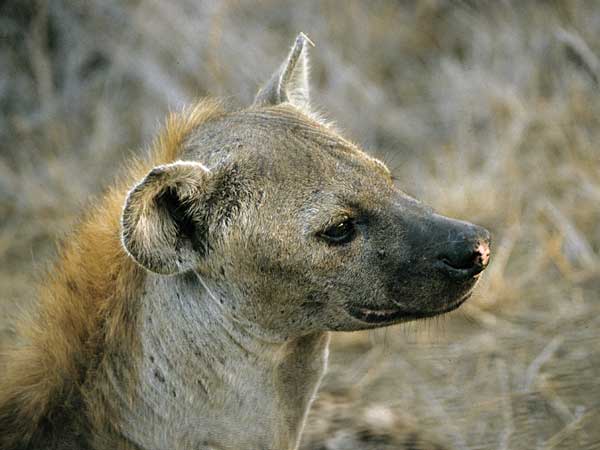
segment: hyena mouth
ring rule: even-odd
[[[402,309],[383,309],[381,310],[362,307],[349,307],[347,311],[353,317],[363,322],[376,324],[377,323],[383,323],[396,321],[401,319],[404,315]]]
[[[432,317],[450,312],[458,308],[467,300],[472,296],[469,292],[467,295],[452,303],[437,310],[429,311],[416,311],[414,310],[408,311],[401,308],[389,309],[374,309],[365,307],[351,306],[347,309],[348,313],[354,318],[366,323],[373,324],[385,324],[395,322],[404,322]]]

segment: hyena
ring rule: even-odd
[[[311,111],[307,67],[307,38],[300,34],[282,64],[246,109],[231,110],[210,99],[169,118],[146,156],[130,162],[128,171],[82,219],[74,233],[65,241],[57,262],[40,288],[38,308],[18,323],[19,341],[3,355],[4,372],[0,378],[0,449],[117,449],[296,450],[308,409],[327,365],[329,332],[372,329],[444,313],[457,308],[467,299],[489,259],[489,234],[483,227],[441,216],[397,188],[386,166],[343,137]]]

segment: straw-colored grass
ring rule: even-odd
[[[456,449],[600,449],[600,5],[590,0],[516,1],[427,0],[411,2],[383,1],[325,1],[91,0],[86,2],[9,0],[0,6],[0,342],[11,337],[10,323],[15,311],[36,301],[32,282],[54,255],[55,242],[64,236],[83,207],[111,180],[125,157],[148,143],[166,113],[209,93],[248,103],[259,85],[278,64],[298,30],[306,32],[317,45],[312,57],[314,102],[352,138],[389,163],[405,190],[445,213],[486,226],[494,233],[493,260],[475,297],[458,312],[444,318],[374,332],[335,336],[330,370],[308,427],[304,446],[313,450],[434,448],[428,439]]]

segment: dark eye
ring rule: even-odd
[[[339,222],[320,233],[320,237],[332,244],[344,244],[350,242],[354,238],[355,234],[355,228],[353,223],[351,219],[348,218],[343,221]]]

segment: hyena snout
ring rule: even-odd
[[[439,269],[450,277],[456,280],[466,280],[475,277],[479,274],[487,267],[490,257],[490,233],[484,228],[470,223],[444,218],[442,234],[445,235],[445,242],[440,243],[439,252],[436,256],[436,265]]]

